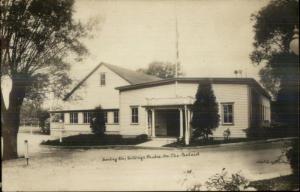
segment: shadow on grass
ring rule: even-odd
[[[297,190],[297,188],[299,192],[299,177],[298,177],[294,175],[290,175],[286,176],[283,176],[270,179],[255,181],[251,182],[249,186],[256,188],[259,191],[286,191]]]
[[[81,134],[79,135],[71,136],[63,138],[61,143],[59,139],[53,140],[48,140],[41,143],[42,145],[63,146],[96,146],[115,145],[136,145],[145,142],[149,140],[146,136],[142,135],[140,135],[134,138],[123,138],[119,135],[107,135],[99,136],[92,134]]]
[[[251,141],[254,141],[258,139],[242,138],[232,138],[227,140],[221,139],[216,139],[210,138],[210,139],[206,141],[202,139],[196,140],[192,140],[188,146],[184,144],[184,141],[177,141],[177,142],[165,145],[164,147],[184,147],[199,146],[216,145],[222,144],[235,143]]]

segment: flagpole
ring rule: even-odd
[[[178,73],[178,68],[180,63],[179,60],[179,48],[178,37],[179,39],[178,26],[177,16],[176,5],[176,1],[174,1],[174,5],[175,19],[175,33],[176,31],[175,38],[176,38],[175,41],[176,56],[175,67],[175,96],[178,97],[177,93],[178,81],[177,83]]]

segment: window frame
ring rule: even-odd
[[[78,124],[78,112],[70,112],[70,124]]]
[[[106,86],[106,73],[105,72],[101,72],[100,75],[100,85],[101,87]],[[104,78],[103,79],[103,77],[104,77]]]
[[[109,123],[108,122],[108,112],[107,111],[103,111],[103,115],[105,124]]]
[[[113,120],[114,124],[119,124],[119,111],[113,111]],[[117,114],[117,115],[116,116],[116,114]],[[116,119],[116,117],[117,117],[117,118]]]
[[[83,112],[83,123],[85,124],[89,124],[91,120],[91,117],[92,113],[90,112]]]
[[[131,124],[139,124],[139,107],[137,106],[133,106],[129,107],[131,108]]]
[[[229,125],[234,125],[234,102],[224,102],[226,103],[221,103],[221,110],[222,114],[221,112],[222,116],[221,118],[222,122],[222,125],[231,126]],[[231,116],[232,120],[232,122],[225,122],[225,116],[224,107],[226,106],[230,106],[228,105],[232,106]],[[228,111],[227,118],[230,119],[230,114],[228,109]]]
[[[64,113],[60,113],[60,119],[63,124],[65,121]]]

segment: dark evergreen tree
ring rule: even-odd
[[[219,126],[219,121],[220,117],[218,113],[218,106],[211,84],[209,80],[206,80],[199,83],[198,90],[196,96],[196,100],[192,107],[193,117],[192,115],[192,120],[191,124],[193,128],[193,135],[192,139],[193,139],[201,137],[207,140],[209,135],[211,135],[213,130]]]
[[[97,106],[93,112],[92,111],[90,122],[90,127],[93,133],[100,136],[104,135],[105,129],[106,128],[105,123],[104,112],[101,107],[102,106]]]

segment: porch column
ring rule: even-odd
[[[151,124],[152,128],[152,137],[155,137],[155,110],[153,109],[151,110],[152,114],[152,126]]]
[[[188,135],[187,133],[188,137],[188,144],[189,144],[191,133],[190,127],[191,115],[189,114],[191,114],[189,109],[187,109],[187,131]]]
[[[180,134],[179,138],[182,139],[183,137],[183,109],[179,108],[180,116]]]
[[[189,124],[188,126],[189,122],[188,124],[189,121],[188,116],[188,112],[186,104],[184,107],[185,113],[185,144],[188,145],[189,145],[189,138],[190,140],[189,136],[190,138],[189,132],[189,128],[188,130]]]
[[[150,128],[149,115],[149,110],[146,109],[145,112],[146,110],[146,126],[147,130],[146,128],[147,132],[146,130],[148,136],[149,134],[150,136]]]

